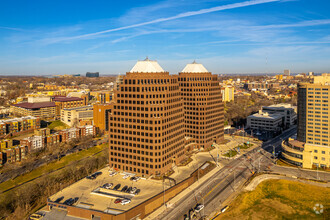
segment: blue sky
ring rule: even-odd
[[[167,0],[160,1],[138,0],[119,1],[109,0],[65,0],[1,0],[0,5],[0,74],[63,74],[84,73],[88,71],[98,71],[102,74],[122,74],[130,70],[137,60],[142,60],[147,56],[151,59],[156,59],[163,68],[171,73],[176,73],[182,70],[186,64],[194,60],[203,64],[210,71],[217,74],[228,73],[266,73],[281,72],[285,69],[291,69],[291,72],[330,72],[330,1],[326,0]]]

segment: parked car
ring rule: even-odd
[[[102,174],[102,172],[96,172],[92,175],[96,177]]]
[[[86,179],[94,180],[96,177],[92,175],[88,176],[87,175]]]
[[[123,179],[127,179],[130,175],[127,174],[123,176]]]
[[[118,184],[112,189],[117,190],[121,187],[121,184]]]
[[[140,180],[142,178],[140,177],[134,177],[133,181],[136,182]]]
[[[66,200],[63,204],[70,206],[74,203],[74,199],[72,198],[70,198]]]
[[[130,191],[130,192],[128,193],[133,194],[136,192],[137,188],[135,187],[133,187]]]
[[[222,213],[226,211],[227,210],[229,206],[225,206],[225,207],[221,209],[221,211]]]
[[[121,205],[129,204],[131,201],[130,199],[125,199],[121,201]]]
[[[110,188],[114,185],[111,183],[106,183],[101,187],[107,189],[112,189]]]
[[[114,176],[118,173],[114,171],[109,171],[109,176]]]
[[[45,214],[41,213],[35,213],[29,216],[29,220],[37,220],[42,219]]]
[[[72,203],[76,203],[79,199],[79,197],[75,197],[73,200],[75,201]]]
[[[64,199],[64,196],[62,196],[58,198],[53,202],[58,203]]]
[[[132,189],[132,187],[129,187],[126,191],[126,193],[130,193],[130,192]]]
[[[141,190],[139,189],[137,189],[134,194],[137,195],[139,194]]]
[[[201,211],[204,207],[204,205],[202,204],[197,204],[195,208],[195,212],[197,212],[197,213]]]
[[[121,191],[122,192],[126,192],[126,191],[128,188],[128,186],[124,186]]]
[[[114,203],[117,204],[122,202],[122,199],[119,198],[115,200]]]
[[[131,177],[130,179],[132,182],[135,178],[136,177]]]

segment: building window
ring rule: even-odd
[[[318,150],[314,150],[314,153],[318,153]]]

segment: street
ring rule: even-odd
[[[300,178],[311,179],[321,179],[329,181],[330,179],[330,174],[299,169],[287,167],[281,167],[274,165],[274,160],[271,156],[274,148],[277,153],[280,149],[282,140],[288,138],[297,132],[295,127],[284,132],[280,135],[264,143],[262,147],[256,148],[234,160],[231,161],[225,166],[209,178],[195,190],[193,190],[186,195],[160,215],[159,215],[157,219],[184,219],[184,215],[191,216],[191,217],[195,215],[198,218],[209,216],[224,207],[222,203],[230,197],[235,191],[240,190],[244,183],[252,176],[254,172],[260,172],[267,171],[291,176],[299,175]],[[197,213],[194,213],[193,209],[198,204],[204,204],[204,209]]]

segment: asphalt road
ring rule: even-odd
[[[271,157],[271,153],[273,150],[273,144],[275,147],[275,151],[280,150],[281,141],[296,133],[296,127],[286,131],[277,137],[264,143],[261,148],[256,148],[253,150],[232,161],[208,179],[196,190],[189,193],[185,196],[176,204],[166,210],[162,215],[158,216],[158,219],[184,219],[185,214],[192,216],[195,215],[198,219],[204,216],[208,216],[215,211],[219,211],[222,208],[221,203],[227,199],[235,190],[240,189],[243,185],[253,174],[253,172],[261,172],[273,166],[273,160]],[[205,208],[198,213],[195,213],[191,210],[198,204],[204,204]]]

